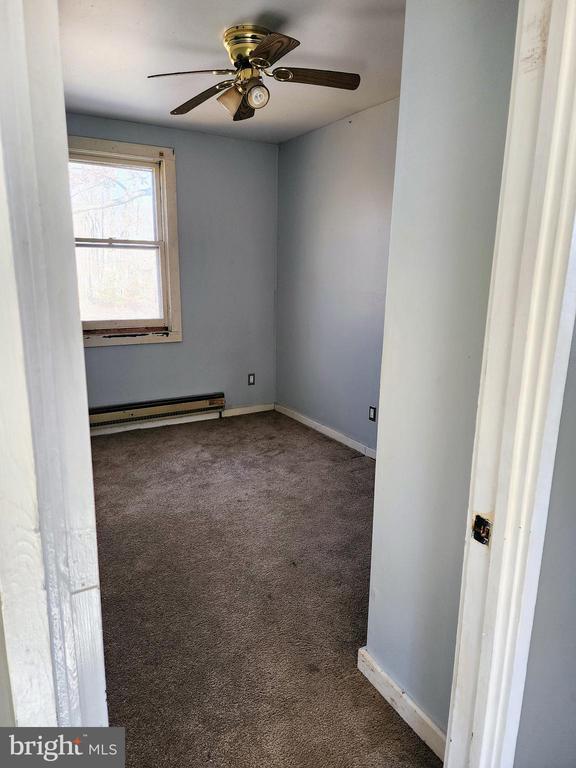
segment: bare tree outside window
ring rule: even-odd
[[[154,246],[157,234],[154,173],[152,169],[77,161],[70,161],[71,195],[75,236],[86,240],[149,241],[151,245],[141,248],[101,247],[77,246],[76,253],[81,314],[84,321],[153,319],[162,317],[162,290],[159,248]]]

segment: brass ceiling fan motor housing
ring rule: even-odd
[[[250,55],[260,42],[270,34],[269,30],[261,26],[248,24],[243,24],[230,27],[225,32],[223,36],[223,43],[228,52],[231,61],[234,65],[240,59],[248,59]]]

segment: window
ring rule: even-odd
[[[180,300],[176,210],[175,165],[173,149],[75,137],[69,137],[69,170],[81,317],[85,346],[181,341]]]

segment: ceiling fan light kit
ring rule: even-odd
[[[217,94],[219,103],[231,114],[234,121],[252,118],[256,110],[267,106],[271,94],[262,79],[265,75],[279,82],[292,82],[350,90],[357,89],[361,79],[358,74],[334,71],[287,67],[270,68],[281,58],[300,45],[298,40],[257,25],[243,24],[228,28],[223,35],[223,43],[235,69],[211,69],[164,73],[148,76],[152,78],[190,74],[235,75],[212,86],[171,111],[173,115],[185,114]]]

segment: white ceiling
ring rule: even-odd
[[[59,0],[66,106],[70,111],[273,142],[283,141],[399,95],[405,0],[245,0],[241,4],[233,0]],[[287,65],[358,72],[363,80],[356,92],[267,80],[271,93],[270,103],[250,120],[234,123],[214,98],[184,116],[170,116],[170,110],[220,79],[211,75],[193,75],[147,80],[146,75],[160,72],[230,66],[227,54],[221,43],[222,32],[231,24],[255,22],[299,39],[302,44],[280,62]]]

